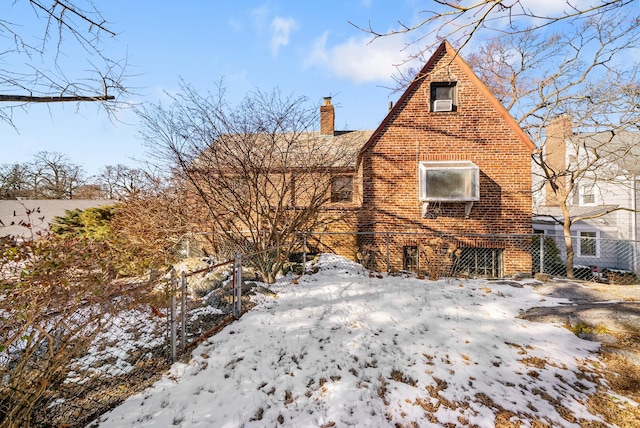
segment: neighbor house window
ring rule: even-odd
[[[354,184],[352,175],[339,175],[333,177],[331,183],[331,203],[348,203],[353,202],[353,190]]]
[[[594,184],[590,184],[586,185],[582,185],[580,188],[580,205],[593,205],[596,203],[595,186]]]
[[[431,112],[448,112],[456,110],[456,86],[455,82],[435,82],[431,84]]]
[[[416,272],[418,271],[418,246],[403,246],[403,270],[407,271]]]
[[[579,245],[578,252],[580,256],[590,256],[594,257],[598,256],[598,249],[597,232],[593,231],[578,231]]]

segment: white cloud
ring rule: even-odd
[[[369,36],[352,37],[340,44],[328,48],[329,32],[325,32],[315,40],[310,53],[304,62],[304,67],[317,67],[326,69],[336,76],[358,83],[373,81],[390,81],[397,68],[403,68],[408,65],[404,63],[408,56],[405,39],[399,36],[378,38],[372,42]]]
[[[261,7],[257,8],[251,10],[251,14],[253,19],[253,23],[256,29],[260,32],[264,30],[270,11],[265,5]]]
[[[271,36],[271,40],[270,45],[273,56],[277,56],[280,47],[288,45],[291,32],[295,31],[299,27],[293,18],[285,18],[277,16],[272,21],[270,26]]]

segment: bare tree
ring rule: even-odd
[[[532,155],[536,166],[534,173],[539,191],[545,191],[547,204],[558,206],[563,214],[556,220],[563,226],[567,258],[567,275],[573,276],[574,249],[571,237],[571,228],[576,222],[603,216],[614,210],[623,210],[627,208],[615,208],[584,216],[576,216],[572,208],[573,200],[581,183],[589,182],[608,183],[621,183],[621,176],[632,180],[638,169],[629,167],[631,159],[639,160],[640,142],[635,134],[640,115],[637,65],[630,61],[619,61],[640,42],[640,21],[626,21],[616,15],[596,15],[582,21],[580,26],[544,36],[534,31],[527,31],[490,41],[467,59],[480,77],[511,113],[540,149]]]
[[[125,75],[126,61],[116,61],[105,54],[103,39],[116,37],[115,33],[90,0],[17,0],[3,6],[11,11],[10,16],[27,16],[25,22],[14,19],[0,19],[0,35],[7,43],[0,54],[0,102],[6,105],[0,107],[0,119],[12,124],[13,109],[36,103],[100,101],[108,111],[116,107],[118,98],[127,93],[123,84]],[[79,66],[65,59],[72,56],[77,59],[77,51],[83,52],[87,63]],[[42,23],[38,32],[32,33],[33,22]]]
[[[573,25],[582,20],[614,14],[638,19],[639,13],[637,2],[633,0],[598,0],[587,2],[580,0],[558,0],[557,6],[564,6],[550,11],[548,5],[542,5],[538,2],[526,0],[431,0],[432,8],[421,11],[423,18],[414,24],[398,21],[399,29],[388,31],[380,31],[369,25],[351,24],[376,38],[409,33],[416,35],[411,43],[418,48],[410,57],[415,58],[430,50],[443,39],[447,39],[454,45],[461,49],[471,41],[480,35],[492,37],[517,34],[527,31],[543,30],[559,22],[569,22]]]
[[[144,283],[135,284],[113,280],[113,273],[121,264],[118,253],[112,249],[106,241],[74,237],[63,237],[54,235],[31,241],[16,241],[0,238],[0,303],[2,318],[0,325],[0,348],[3,352],[0,367],[0,427],[17,427],[51,425],[70,425],[68,415],[51,410],[52,405],[59,396],[80,398],[77,389],[68,395],[64,392],[70,376],[77,376],[77,361],[86,355],[95,339],[111,328],[120,315],[136,307],[148,311],[147,303],[154,292],[153,285]],[[85,386],[91,385],[93,376],[87,375],[83,380]],[[75,419],[73,424],[86,425],[89,420]],[[100,393],[104,393],[104,381],[99,381]],[[74,409],[74,416],[81,417],[77,404]]]
[[[349,144],[349,132],[336,138],[313,131],[318,123],[317,107],[309,107],[305,98],[283,95],[277,90],[270,93],[256,92],[250,94],[235,108],[226,103],[223,87],[215,94],[200,95],[190,87],[183,85],[183,92],[175,97],[170,108],[154,105],[140,111],[144,139],[159,160],[167,162],[184,176],[195,196],[208,211],[212,232],[246,252],[261,252],[251,260],[267,281],[272,281],[298,243],[295,233],[313,229],[326,222],[335,220],[335,216],[323,215],[321,207],[330,202],[332,174],[347,168],[355,158],[354,144]]]
[[[4,164],[0,165],[0,199],[15,199],[18,197],[28,196],[29,191],[28,186],[29,169],[27,164],[14,163],[16,164]]]
[[[97,181],[102,187],[103,194],[109,199],[126,199],[141,193],[157,184],[150,173],[140,168],[134,168],[121,164],[114,165],[108,165],[103,168],[97,177]]]
[[[31,164],[31,170],[33,185],[33,196],[37,198],[54,199],[73,199],[76,189],[84,183],[84,172],[81,166],[73,163],[64,155],[60,153],[43,151],[38,153],[34,156],[34,160]]]

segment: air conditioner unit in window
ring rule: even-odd
[[[443,99],[439,100],[435,100],[434,102],[434,106],[433,111],[435,112],[439,112],[452,111],[453,103],[452,105],[452,100],[448,99]]]

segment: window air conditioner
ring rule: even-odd
[[[439,112],[452,111],[452,100],[448,99],[443,99],[439,100],[435,100],[434,103],[434,112]]]

